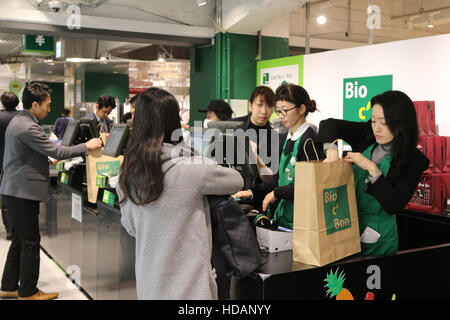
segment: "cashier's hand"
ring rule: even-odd
[[[253,195],[252,191],[248,190],[243,190],[245,191],[240,191],[232,195],[233,198],[248,199],[253,197]]]
[[[345,158],[343,159],[347,162],[349,162],[357,164],[361,169],[366,170],[368,171],[370,175],[372,175],[376,174],[379,170],[376,164],[370,160],[360,153],[354,152],[348,152]]]
[[[276,197],[274,195],[274,191],[273,191],[266,195],[266,196],[264,200],[263,199],[262,208],[263,212],[266,212],[269,205],[275,202],[276,201]]]
[[[102,144],[102,142],[100,138],[94,138],[85,143],[86,147],[87,147],[88,151],[92,151],[101,148]]]

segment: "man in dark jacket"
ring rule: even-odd
[[[95,120],[100,133],[109,133],[114,122],[108,118],[108,116],[116,106],[115,97],[108,95],[103,95],[98,98],[96,106],[96,111],[89,114],[83,117],[87,119]]]
[[[14,93],[10,92],[5,92],[0,99],[3,106],[4,110],[0,111],[0,171],[3,167],[3,162],[5,139],[5,135],[6,129],[8,125],[11,120],[17,113],[16,108],[19,103],[19,98]],[[2,202],[1,207],[3,223],[5,227],[7,234],[6,239],[11,241],[13,234],[13,230],[12,226],[8,221],[6,209]]]

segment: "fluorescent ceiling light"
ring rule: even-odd
[[[207,0],[196,0],[197,4],[197,6],[202,6],[206,4],[207,2]]]
[[[317,23],[321,24],[325,24],[327,22],[327,18],[323,15],[319,15],[321,16],[318,16],[316,22],[317,20]]]
[[[92,62],[93,60],[94,59],[84,58],[68,58],[67,57],[66,62],[75,62],[73,63],[82,62]]]

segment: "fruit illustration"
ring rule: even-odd
[[[375,300],[375,297],[373,293],[371,292],[367,292],[365,298],[365,300]]]
[[[353,296],[348,289],[344,288],[343,289],[343,285],[345,280],[345,275],[342,270],[338,276],[338,268],[334,274],[331,269],[329,274],[326,275],[326,279],[323,280],[327,283],[324,287],[328,288],[327,295],[330,294],[330,298],[336,297],[336,300],[354,300]]]

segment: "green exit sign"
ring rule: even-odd
[[[22,54],[27,55],[44,55],[48,56],[54,54],[54,39],[52,36],[36,35],[24,35],[23,37],[22,50]]]

